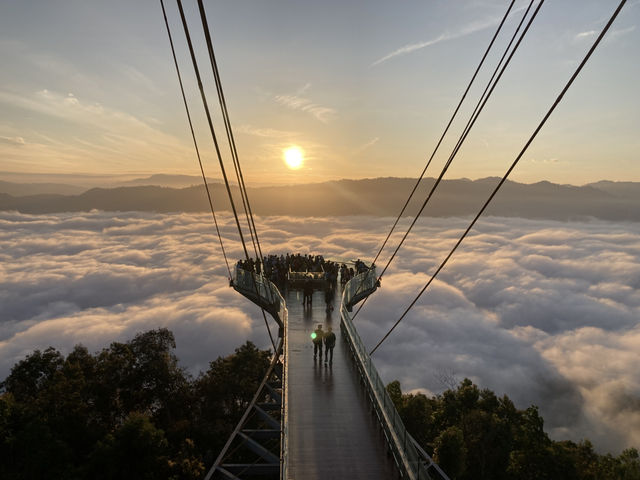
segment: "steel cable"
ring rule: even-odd
[[[263,256],[253,215],[250,205],[248,194],[244,180],[228,110],[217,63],[215,56],[210,30],[202,0],[198,0],[198,5],[204,34],[217,92],[222,115],[236,175],[246,218],[255,254],[258,262],[262,262]],[[265,314],[264,308],[261,308],[262,315],[275,353],[276,347],[270,327]],[[259,295],[256,285],[256,294]]]
[[[227,192],[246,259],[250,259],[246,244],[238,216],[237,211],[224,165],[213,123],[202,81],[189,30],[181,0],[176,0],[178,7],[193,66],[201,96],[208,124],[215,148]],[[262,311],[264,319],[274,351],[276,351],[276,346],[263,310]],[[257,289],[257,285],[254,281],[256,292],[259,296]]]
[[[225,97],[214,52],[212,40],[204,6],[202,0],[198,0],[198,4],[206,42],[213,73],[217,89],[218,97],[225,125],[228,140],[234,165],[248,226],[250,231],[254,248],[257,258],[262,259],[263,257],[256,228],[242,171],[228,111]]]
[[[504,59],[517,35],[535,0],[531,1],[516,29],[514,33],[483,92],[448,159],[417,214],[379,276],[378,279],[380,282],[382,277],[392,262],[431,198],[468,135],[499,81],[540,9],[545,0],[541,0],[514,48],[511,52],[506,62],[502,65]],[[354,319],[366,302],[366,297],[353,316]],[[496,73],[500,70],[501,71],[496,79]]]
[[[609,29],[627,0],[622,0],[607,23],[569,80],[530,137],[500,181],[475,217],[449,253],[432,276],[401,316],[371,351],[370,356],[374,353],[404,318],[444,267],[448,261],[468,234],[494,197],[505,182],[528,148],[562,99]]]
[[[433,159],[464,101],[494,43],[506,20],[516,0],[512,0],[508,7],[506,12],[499,25],[472,76],[463,94],[436,145],[423,170],[408,197],[383,243],[371,264],[373,265],[377,261],[404,212],[423,178],[430,164]]]
[[[195,149],[206,192],[216,231],[220,244],[222,252],[229,275],[229,281],[231,281],[232,276],[226,252],[224,247],[211,196],[199,150],[188,105],[185,94],[181,75],[175,52],[174,45],[169,25],[163,0],[160,1],[166,28],[170,43],[173,58],[179,82],[181,92]]]

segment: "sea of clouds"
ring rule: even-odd
[[[598,221],[562,222],[490,217],[480,221],[435,282],[373,357],[384,381],[400,380],[404,391],[443,392],[449,380],[469,377],[480,386],[511,397],[519,408],[538,404],[553,439],[591,439],[600,451],[617,453],[623,448],[640,444],[640,224]],[[267,349],[269,342],[260,311],[229,287],[228,276],[210,216],[198,214],[111,213],[96,211],[38,216],[0,211],[0,379],[5,378],[13,364],[34,350],[53,346],[65,353],[80,342],[95,352],[115,341],[125,341],[142,331],[165,326],[175,333],[179,360],[194,374],[206,369],[211,359],[228,354],[248,339]],[[355,321],[366,344],[373,346],[398,318],[454,244],[469,220],[462,218],[422,218],[383,279],[381,289],[372,296]],[[256,219],[264,253],[296,252],[322,254],[327,258],[372,258],[392,223],[390,218],[362,217],[318,218],[268,217]],[[243,255],[231,217],[219,217],[228,257],[234,261]]]

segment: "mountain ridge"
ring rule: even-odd
[[[247,188],[253,212],[258,215],[325,216],[361,215],[396,216],[418,179],[391,177],[365,179],[344,179],[318,183]],[[602,181],[582,186],[562,185],[544,181],[529,184],[507,181],[485,213],[492,215],[530,218],[569,219],[580,217],[592,217],[604,219],[640,221],[640,183]],[[206,194],[202,185],[179,188],[149,185],[109,187],[96,187],[75,195],[45,194],[18,196],[0,190],[0,210],[14,210],[24,213],[47,213],[97,210],[114,211],[196,212],[209,210]],[[462,216],[475,214],[498,182],[497,178],[488,177],[475,180],[463,179],[443,180],[424,212],[424,216]],[[415,215],[436,180],[427,177],[420,184],[406,211],[406,215]],[[223,184],[213,181],[209,185],[215,206],[216,211],[231,210]],[[237,187],[232,187],[235,197],[240,201]]]

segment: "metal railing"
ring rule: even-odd
[[[283,358],[282,362],[283,366],[282,383],[282,389],[283,393],[281,415],[281,435],[280,458],[280,480],[288,480],[288,463],[289,459],[288,452],[288,445],[289,395],[289,387],[288,383],[289,377],[289,365],[287,360],[289,355],[288,349],[289,345],[287,334],[288,322],[287,311],[285,307],[285,314],[283,318],[284,328],[285,333],[283,336],[283,348],[282,352]]]
[[[406,429],[369,355],[365,346],[355,328],[351,319],[349,309],[353,304],[354,295],[361,295],[375,291],[377,279],[374,268],[367,272],[356,276],[346,284],[343,294],[341,309],[341,329],[348,343],[370,400],[379,422],[384,432],[386,440],[394,456],[397,465],[403,478],[414,480],[435,479],[450,480],[422,449],[418,450],[413,439]]]
[[[262,274],[258,274],[241,268],[236,266],[233,282],[233,287],[238,291],[271,314],[282,328],[285,322],[286,310],[286,304],[278,288]]]
[[[283,395],[281,407],[280,469],[280,479],[287,480],[288,461],[288,383],[289,373],[287,360],[288,356],[288,344],[286,332],[288,325],[288,312],[285,301],[277,286],[262,275],[241,268],[236,266],[235,275],[233,281],[233,288],[270,313],[278,323],[280,327],[279,337],[281,342],[278,349],[277,356],[281,356],[280,361],[282,365],[282,385]]]
[[[373,267],[365,272],[354,277],[344,286],[342,303],[349,309],[356,303],[376,290],[378,285],[378,280],[375,267]]]

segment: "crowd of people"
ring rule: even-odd
[[[321,255],[287,253],[286,255],[271,255],[265,256],[259,261],[252,258],[245,260],[239,260],[237,266],[242,269],[259,274],[262,274],[272,282],[283,292],[290,288],[302,290],[303,294],[302,302],[305,310],[310,309],[312,305],[314,291],[323,289],[326,306],[327,319],[330,320],[334,305],[335,294],[339,282],[343,286],[356,275],[367,272],[370,268],[358,258],[350,267],[346,263],[327,260]],[[324,355],[324,364],[332,363],[336,337],[330,325],[325,332],[320,324],[311,335],[314,348],[314,360],[319,356],[321,362]]]
[[[342,286],[356,275],[367,271],[368,267],[360,259],[356,260],[353,267],[348,267],[347,264],[324,259],[323,255],[299,254],[292,254],[288,253],[284,255],[272,255],[264,256],[261,261],[257,261],[252,258],[238,261],[238,266],[245,270],[257,273],[262,273],[272,282],[282,289],[288,287],[289,272],[306,272],[318,274],[322,273],[322,278],[330,285],[336,285],[339,277]]]

